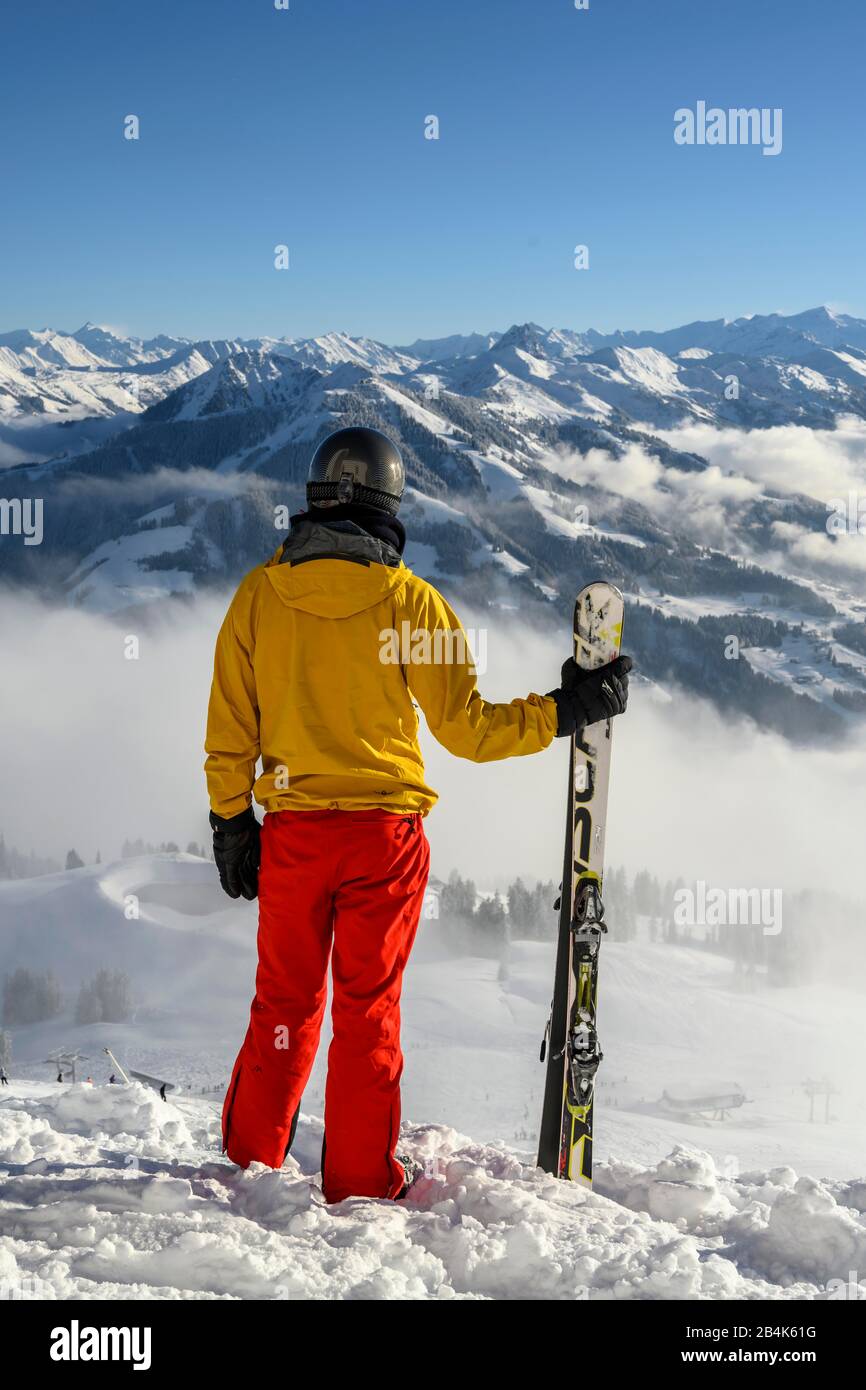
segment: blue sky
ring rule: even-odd
[[[575,328],[662,327],[696,318],[803,309],[822,302],[866,317],[863,75],[866,9],[861,0],[655,0],[592,0],[586,13],[560,0],[291,0],[287,13],[265,0],[157,0],[136,6],[112,0],[46,0],[6,10],[0,71],[4,215],[0,221],[0,327],[77,327],[88,318],[144,336],[163,331],[189,336],[305,335],[339,329],[392,341],[494,328],[525,320]],[[673,141],[674,110],[702,99],[710,105],[783,108],[783,151],[768,158],[756,147],[679,147]],[[141,140],[124,141],[121,122],[131,112],[141,119]],[[291,270],[273,270],[275,244],[290,246]],[[434,113],[441,122],[439,141],[424,140],[424,118]],[[572,268],[575,244],[589,245],[590,269]]]

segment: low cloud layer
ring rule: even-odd
[[[856,532],[858,498],[866,528],[866,422],[846,417],[835,430],[820,431],[794,426],[748,431],[695,424],[652,432],[679,450],[698,454],[709,460],[708,468],[691,472],[667,466],[641,444],[630,444],[619,458],[599,448],[582,453],[557,451],[545,458],[547,468],[580,484],[602,487],[617,496],[640,503],[664,526],[696,542],[737,554],[779,571],[791,570],[806,577],[853,578],[866,574],[866,536]],[[773,549],[755,548],[742,521],[743,509],[766,498],[804,493],[826,509],[834,502],[844,504],[846,527],[854,495],[852,534],[830,535],[824,524],[811,529],[797,521],[777,521],[772,525]]]
[[[856,417],[842,417],[833,430],[819,430],[797,425],[787,425],[755,430],[719,429],[712,425],[686,424],[674,430],[656,430],[652,431],[676,448],[699,454],[723,470],[733,470],[767,488],[776,487],[787,492],[802,492],[823,503],[850,490],[863,490],[866,486],[866,422]]]
[[[558,451],[545,459],[545,465],[552,471],[577,483],[600,487],[620,497],[640,503],[666,527],[675,527],[696,542],[726,549],[737,549],[736,518],[741,505],[759,500],[762,492],[760,485],[747,478],[727,476],[718,464],[697,472],[688,472],[667,466],[640,444],[629,444],[619,457],[600,449],[593,449],[583,454]]]
[[[274,480],[263,478],[259,474],[223,473],[200,467],[186,469],[162,467],[143,473],[130,473],[115,477],[103,477],[73,474],[60,480],[55,494],[62,500],[80,498],[99,500],[121,499],[144,504],[172,493],[214,501],[234,498],[249,492],[275,489],[277,485]]]
[[[4,773],[0,827],[9,845],[61,857],[72,846],[90,863],[99,849],[105,862],[118,856],[123,838],[200,840],[208,835],[202,747],[214,641],[227,600],[199,600],[141,636],[140,660],[124,660],[124,629],[101,617],[6,595],[0,601],[0,624],[4,633],[4,678],[0,700],[0,757]],[[700,878],[720,884],[797,890],[813,884],[819,863],[835,891],[862,899],[861,803],[866,771],[866,751],[844,747],[835,752],[794,749],[778,737],[718,715],[708,705],[675,692],[670,700],[648,684],[634,683],[631,710],[616,726],[608,859],[633,869],[647,867],[661,878]],[[429,779],[442,798],[427,820],[437,875],[455,868],[486,886],[503,886],[517,874],[560,879],[567,751],[561,740],[541,755],[478,767],[451,757],[423,731]],[[488,671],[479,682],[486,699],[503,700],[553,688],[569,645],[566,632],[560,646],[504,623],[488,633]],[[469,626],[481,626],[484,619],[468,610],[461,615]]]

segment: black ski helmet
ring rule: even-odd
[[[372,428],[356,427],[337,430],[320,443],[316,450],[309,468],[306,492],[308,506],[326,507],[355,502],[376,507],[393,515],[397,514],[405,484],[405,472],[400,452],[394,443],[382,432]]]

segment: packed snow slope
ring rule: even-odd
[[[803,987],[770,988],[759,977],[740,981],[729,958],[693,947],[616,940],[615,922],[604,948],[601,1016],[605,1061],[599,1076],[598,1154],[658,1163],[676,1142],[696,1140],[723,1164],[740,1168],[788,1163],[839,1180],[859,1170],[866,1137],[866,1081],[858,1061],[866,1051],[866,1019],[856,977],[846,989],[815,978]],[[65,1012],[50,1021],[12,1028],[14,1075],[31,1080],[50,1079],[49,1052],[76,1048],[86,1055],[81,1071],[103,1081],[113,1069],[101,1050],[108,1044],[124,1066],[168,1080],[186,1092],[221,1094],[246,1026],[255,973],[256,906],[227,899],[218,887],[213,863],[187,854],[154,854],[0,885],[0,976],[19,967],[52,971],[65,990]],[[528,1160],[533,1154],[545,1080],[538,1052],[549,1006],[554,959],[554,942],[512,940],[501,959],[452,953],[437,918],[425,915],[405,978],[403,1010],[405,1116],[417,1121],[447,1123],[484,1141],[512,1143]],[[127,972],[136,1007],[124,1023],[74,1024],[78,988],[103,968]],[[719,1122],[703,1111],[672,1114],[663,1096],[697,1097],[741,1090],[746,1101]],[[327,1026],[303,1107],[312,1114],[323,1113]],[[804,1084],[809,1079],[832,1086],[828,1124],[821,1099],[813,1123]]]
[[[503,960],[448,954],[435,918],[425,919],[404,992],[405,1087],[403,1146],[424,1164],[424,1177],[403,1204],[355,1200],[327,1209],[318,1190],[324,1048],[308,1088],[298,1142],[282,1173],[236,1171],[219,1153],[219,1108],[231,1061],[243,1034],[254,975],[255,908],[220,898],[211,864],[187,855],[157,855],[0,886],[0,970],[52,967],[67,993],[68,1010],[52,1022],[12,1028],[11,1084],[0,1093],[0,1282],[17,1296],[103,1298],[838,1298],[850,1271],[866,1268],[866,1202],[862,995],[815,982],[802,989],[736,989],[730,961],[705,952],[641,941],[605,943],[601,1013],[605,1057],[597,1107],[597,1178],[593,1193],[555,1182],[532,1165],[544,1072],[536,1060],[550,994],[553,944],[514,940]],[[124,1024],[74,1025],[72,1010],[79,983],[104,966],[128,971],[139,1006]],[[124,1066],[175,1084],[167,1103],[152,1088],[108,1086],[107,1044]],[[706,1109],[671,1113],[663,1097],[686,1098],[742,1093],[745,1102],[717,1120]],[[97,1084],[57,1084],[44,1060],[57,1047],[85,1053],[79,1072]],[[828,1123],[820,1100],[813,1124],[802,1085],[807,1077],[825,1077],[834,1087]]]
[[[680,1148],[651,1170],[624,1163],[603,1167],[596,1192],[560,1182],[522,1163],[506,1147],[474,1143],[444,1126],[408,1126],[403,1142],[426,1165],[424,1174],[401,1203],[354,1198],[327,1208],[316,1180],[321,1141],[321,1122],[304,1116],[293,1154],[278,1174],[255,1164],[245,1174],[218,1157],[217,1104],[185,1098],[165,1103],[142,1085],[52,1087],[46,1083],[18,1084],[0,1106],[0,1282],[9,1296],[49,1299],[557,1299],[798,1299],[848,1296],[848,1270],[862,1268],[866,1252],[866,1183],[821,1183],[785,1168],[733,1178],[722,1176],[706,1153]]]

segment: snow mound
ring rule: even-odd
[[[13,1156],[10,1150],[23,1145],[22,1154],[28,1148],[47,1154],[68,1154],[75,1150],[75,1142],[64,1144],[63,1136],[73,1136],[98,1143],[110,1140],[131,1140],[139,1150],[144,1144],[168,1152],[176,1145],[189,1144],[191,1139],[185,1120],[174,1106],[140,1083],[134,1082],[128,1085],[100,1086],[80,1083],[58,1088],[41,1099],[9,1100],[0,1109],[0,1162],[29,1162],[29,1158]]]
[[[712,1218],[727,1218],[736,1210],[719,1185],[719,1176],[713,1159],[705,1152],[678,1146],[653,1169],[641,1171],[628,1164],[602,1165],[602,1176],[598,1187],[632,1209],[644,1211],[655,1218],[680,1223],[687,1229],[701,1228]]]
[[[866,1269],[866,1224],[860,1214],[852,1212],[839,1203],[830,1186],[810,1177],[801,1177],[791,1190],[781,1190],[769,1212],[766,1228],[744,1243],[752,1268],[761,1270],[767,1278],[781,1283],[804,1275],[818,1283],[847,1278],[848,1272]]]
[[[322,1124],[303,1116],[293,1154],[278,1173],[257,1165],[242,1173],[220,1156],[218,1106],[182,1097],[171,1105],[139,1085],[62,1088],[31,1082],[0,1102],[1,1283],[10,1297],[114,1299],[415,1300],[574,1300],[827,1298],[866,1258],[866,1183],[819,1183],[785,1169],[731,1177],[704,1152],[681,1146],[652,1169],[626,1164],[603,1165],[594,1191],[559,1182],[527,1165],[504,1146],[478,1144],[443,1126],[407,1126],[401,1142],[423,1165],[423,1173],[403,1203],[354,1198],[332,1207],[325,1205],[316,1173]]]
[[[837,1285],[848,1285],[850,1272],[866,1268],[866,1186],[863,1182],[833,1183],[799,1175],[788,1167],[733,1176],[720,1171],[709,1153],[680,1146],[650,1171],[628,1164],[603,1164],[595,1188],[630,1208],[673,1222],[678,1229],[695,1237],[707,1251],[715,1250],[751,1278],[765,1280],[793,1297],[838,1297]],[[866,1298],[866,1285],[856,1286],[844,1296]]]

